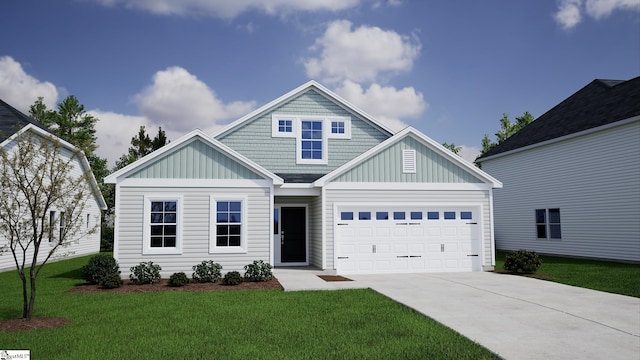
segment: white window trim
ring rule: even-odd
[[[272,117],[272,137],[296,138],[296,137],[299,120],[296,116],[287,115],[283,115],[273,114]],[[279,120],[290,120],[292,123],[292,132],[279,132]]]
[[[210,217],[209,221],[210,225],[209,238],[209,254],[224,253],[233,253],[246,254],[248,247],[247,229],[248,225],[248,197],[244,195],[223,194],[225,195],[210,195]],[[240,246],[216,246],[217,228],[217,221],[216,217],[217,201],[241,201],[241,239]]]
[[[144,196],[144,209],[143,213],[144,219],[143,224],[143,255],[182,254],[182,247],[183,239],[182,232],[184,220],[183,215],[183,195],[167,194],[151,194]],[[164,247],[160,248],[156,247],[151,247],[150,231],[151,221],[150,223],[151,203],[155,201],[176,201],[177,212],[176,247]]]
[[[328,164],[329,143],[328,139],[342,139],[346,140],[351,139],[351,118],[344,116],[324,116],[302,115],[294,115],[272,114],[272,137],[289,138],[296,138],[296,164],[317,164],[324,165]],[[302,159],[302,138],[301,121],[318,121],[322,122],[322,141],[323,145],[322,154],[322,159]],[[279,120],[292,120],[292,132],[279,132]],[[345,132],[340,134],[331,133],[331,123],[335,121],[343,122]]]

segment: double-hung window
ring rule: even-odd
[[[535,212],[536,225],[537,239],[561,239],[561,233],[560,208],[551,208],[549,209],[536,209]]]
[[[322,127],[323,123],[322,121],[314,121],[310,120],[301,122],[301,160],[323,160],[323,154],[324,140]]]
[[[246,252],[246,246],[247,242],[246,235],[246,217],[247,211],[246,206],[246,198],[241,196],[230,198],[211,198],[211,204],[212,214],[211,225],[213,229],[210,240],[210,252],[242,253]]]
[[[182,222],[182,198],[179,196],[174,197],[170,196],[145,196],[144,213],[145,219],[143,233],[144,242],[143,251],[144,254],[180,254],[182,250],[181,232]]]

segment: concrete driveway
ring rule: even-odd
[[[471,273],[377,275],[359,275],[349,276],[357,287],[368,287],[424,314],[470,338],[506,359],[640,359],[640,299],[579,288],[530,278],[502,274],[477,272]]]

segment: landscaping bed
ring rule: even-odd
[[[152,284],[134,284],[127,280],[124,285],[117,288],[109,289],[105,289],[96,284],[82,284],[74,287],[67,291],[71,293],[131,293],[154,292],[177,291],[217,291],[240,290],[249,290],[284,289],[275,277],[274,278],[268,281],[254,282],[244,281],[237,285],[225,285],[220,282],[213,283],[209,282],[205,283],[190,283],[180,287],[173,287],[168,285],[168,279],[161,279],[160,282]]]

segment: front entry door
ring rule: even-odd
[[[280,261],[283,263],[304,263],[307,261],[306,256],[306,207],[281,207],[280,251]]]

